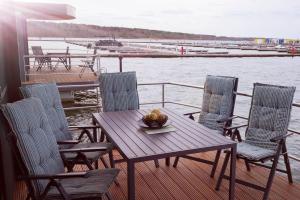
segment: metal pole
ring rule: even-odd
[[[165,105],[165,84],[162,84],[162,106],[164,109]]]
[[[123,57],[121,56],[119,56],[119,71],[122,72],[123,71],[122,68],[122,61]]]

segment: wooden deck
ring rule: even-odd
[[[181,159],[177,168],[168,167],[164,164],[164,160],[160,160],[160,167],[156,169],[153,162],[144,162],[136,164],[136,197],[140,200],[190,200],[188,199],[197,200],[205,199],[210,200],[224,200],[228,199],[228,181],[224,180],[222,185],[220,191],[215,191],[214,189],[221,165],[220,163],[218,169],[215,179],[209,177],[211,166],[184,159]],[[277,200],[287,199],[290,200],[296,200],[300,199],[300,183],[289,184],[286,177],[279,173],[276,173],[270,194],[270,199]],[[258,183],[264,186],[267,180],[268,170],[256,166],[252,166],[252,171],[248,173],[242,160],[238,160],[237,163],[237,177],[256,183]],[[110,192],[114,200],[123,200],[127,199],[127,188],[126,163],[120,163],[115,166],[121,170],[118,179],[120,186],[112,185]],[[236,184],[236,199],[241,200],[255,200],[262,199],[262,192]],[[25,199],[25,192],[26,188],[24,183],[19,182],[15,194],[15,200],[21,200]],[[197,156],[204,158],[211,159],[214,157],[214,152],[206,153],[197,154]],[[84,170],[83,166],[78,166],[76,170]],[[117,152],[114,152],[116,158],[120,157]]]
[[[82,76],[81,77],[79,76],[81,68],[76,66],[72,66],[71,70],[67,71],[65,67],[59,66],[58,68],[54,70],[50,70],[49,68],[45,67],[38,71],[36,71],[36,68],[31,68],[28,74],[28,81],[24,82],[24,84],[40,83],[44,83],[55,82],[59,84],[72,84],[89,83],[93,83],[97,81],[98,80],[98,76],[93,73],[92,73],[90,69],[86,69]]]

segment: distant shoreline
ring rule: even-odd
[[[232,37],[209,35],[184,33],[165,31],[145,29],[135,28],[113,27],[106,27],[102,26],[81,24],[63,23],[44,22],[36,21],[28,21],[28,37],[48,37],[71,38],[102,38],[100,37],[112,38],[114,37],[124,39],[154,39],[177,40],[198,40],[233,41],[253,41],[255,38],[241,37]]]

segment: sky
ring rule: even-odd
[[[287,38],[300,39],[300,0],[22,0],[30,2],[39,2],[66,3],[76,7],[76,19],[67,22],[77,23],[92,24],[104,26],[112,26],[136,28],[141,28],[179,32],[202,34],[210,34],[220,36],[259,37]]]

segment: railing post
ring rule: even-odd
[[[165,85],[163,82],[162,87],[162,106],[164,109],[165,105]]]
[[[124,71],[122,69],[122,61],[123,57],[121,56],[119,56],[119,72],[120,72]]]

